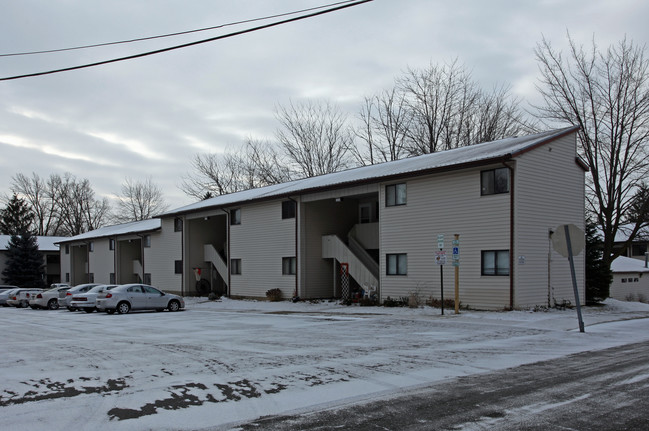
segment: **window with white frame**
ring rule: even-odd
[[[241,275],[242,273],[242,262],[240,258],[236,258],[238,259],[231,259],[230,262],[230,273],[233,275]]]
[[[407,253],[399,253],[397,254],[386,254],[386,275],[407,275]]]
[[[504,167],[489,170],[481,171],[481,195],[488,195],[505,193],[509,193],[509,168]]]
[[[285,275],[295,275],[296,273],[296,257],[283,257],[282,260],[282,274]]]
[[[144,235],[143,238],[143,246],[147,248],[150,248],[151,246],[151,235]],[[144,283],[147,284],[149,283]]]
[[[481,274],[489,276],[508,276],[510,273],[509,260],[509,250],[488,250],[481,252]]]
[[[295,218],[296,216],[296,202],[292,200],[287,200],[289,201],[283,201],[282,204],[282,219],[286,219]]]
[[[401,183],[399,184],[385,185],[385,198],[386,206],[397,206],[406,204],[406,183]]]
[[[239,208],[231,210],[230,220],[230,224],[233,225],[240,225],[241,223],[241,210],[242,209]]]
[[[177,232],[182,232],[183,228],[183,220],[180,218],[175,218],[174,221],[174,231]]]

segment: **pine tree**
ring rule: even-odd
[[[0,234],[9,235],[20,235],[26,232],[31,232],[31,229],[34,218],[34,214],[29,208],[26,202],[15,194],[13,194],[6,207],[0,210]]]
[[[596,302],[601,301],[609,297],[609,290],[612,279],[612,274],[610,268],[604,263],[603,258],[602,245],[603,239],[598,235],[596,224],[587,220],[586,229],[586,278],[585,282],[586,294],[586,302]]]
[[[45,288],[45,267],[43,255],[38,249],[37,238],[28,232],[21,235],[12,235],[8,244],[6,256],[6,265],[2,273],[5,283],[25,288]]]

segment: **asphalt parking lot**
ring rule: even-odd
[[[277,304],[240,301],[206,302],[189,300],[185,312],[142,312],[123,315],[6,308],[0,309],[0,324],[5,334],[0,362],[0,407],[3,413],[3,430],[50,430],[233,429],[266,416],[344,408],[369,400],[394,397],[405,391],[455,378],[493,372],[520,365],[649,340],[644,317],[649,317],[649,310],[585,310],[586,334],[577,332],[574,311],[493,313],[477,312],[440,316],[436,309],[387,309],[383,307],[346,307],[335,304],[281,303]]]

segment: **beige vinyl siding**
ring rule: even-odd
[[[241,259],[242,274],[238,275],[231,275],[231,283],[230,292],[231,296],[260,297],[265,297],[265,292],[270,289],[277,288],[281,289],[284,298],[290,298],[294,295],[296,275],[282,275],[282,258],[296,256],[295,226],[296,218],[282,219],[282,200],[241,206],[241,225],[230,225],[230,259]]]
[[[444,298],[452,298],[454,287],[454,268],[452,264],[452,242],[454,234],[460,234],[460,302],[465,305],[479,304],[480,308],[500,309],[509,305],[509,276],[481,276],[481,250],[505,250],[509,248],[509,193],[486,196],[480,196],[480,169],[465,170],[407,180],[407,205],[385,207],[385,185],[396,182],[382,184],[380,195],[380,233],[381,297],[383,301],[389,296],[393,298],[407,296],[412,292],[417,292],[424,298],[440,298],[440,268],[435,263],[435,252],[437,248],[437,234],[444,234],[448,263],[444,268]],[[407,276],[386,276],[386,254],[407,253]]]
[[[114,251],[109,249],[109,238],[94,239],[93,244],[94,251],[89,253],[89,272],[94,274],[94,283],[107,284],[110,282],[110,273],[115,272],[114,263]]]
[[[174,274],[174,261],[182,259],[182,232],[174,232],[174,217],[161,219],[161,231],[151,232],[151,247],[144,247],[144,271],[151,274],[151,284],[167,292],[180,294],[183,293],[181,274]]]
[[[326,298],[334,296],[334,264],[333,259],[322,259],[322,236],[335,234],[345,241],[347,234],[358,220],[358,202],[352,199],[335,202],[335,198],[331,197],[326,200],[301,204],[300,222],[301,230],[301,258],[298,262],[301,270],[301,277],[300,296],[304,298]],[[344,195],[345,190],[339,192]]]
[[[67,273],[71,278],[71,253],[66,254],[65,251],[66,244],[61,243],[60,246],[60,254],[61,276],[61,282],[67,282],[66,277]]]
[[[570,270],[568,260],[552,250],[549,237],[549,231],[563,224],[573,224],[584,230],[584,170],[575,163],[576,151],[576,134],[571,134],[523,154],[517,158],[516,164],[515,195],[515,214],[516,226],[515,230],[514,273],[516,287],[514,301],[516,307],[524,307],[532,305],[546,305],[553,306],[555,301],[560,303],[565,300],[575,303]],[[584,303],[584,254],[583,250],[575,259],[575,267],[581,302]]]
[[[645,301],[649,300],[649,272],[618,272],[613,274],[613,279],[610,288],[610,297],[622,301],[628,300],[635,301]],[[624,284],[622,281],[624,279]]]

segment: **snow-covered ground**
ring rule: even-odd
[[[649,305],[608,300],[604,307],[584,307],[585,334],[579,332],[575,310],[492,312],[464,311],[456,316],[451,309],[442,317],[439,309],[341,306],[334,302],[307,303],[240,301],[225,299],[217,302],[188,298],[186,311],[175,313],[142,312],[125,315],[92,314],[7,308],[0,309],[0,325],[4,334],[0,356],[0,428],[4,430],[165,430],[236,429],[236,424],[266,415],[335,407],[357,400],[393,396],[401,391],[455,377],[485,372],[582,352],[649,340]]]

